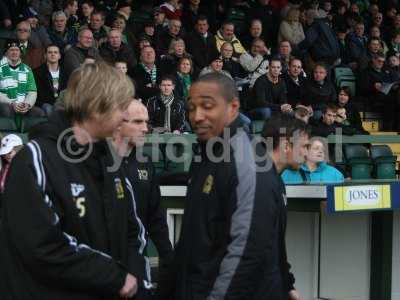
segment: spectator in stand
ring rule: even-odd
[[[360,68],[361,61],[367,54],[367,44],[368,40],[364,30],[365,26],[362,20],[358,20],[353,29],[353,32],[348,33],[348,44],[350,57],[349,58],[350,61],[349,66],[354,70],[358,70],[359,66]]]
[[[340,119],[338,123],[349,126],[353,128],[360,134],[364,134],[368,133],[363,129],[362,123],[359,112],[356,108],[352,102],[351,97],[351,92],[349,88],[345,86],[340,88],[338,94],[338,99],[337,104],[338,108],[337,117]],[[343,111],[339,111],[339,109],[344,109],[344,116]]]
[[[329,157],[328,152],[328,147],[325,140],[318,138],[312,138],[308,147],[305,161],[298,170],[294,170],[288,169],[284,170],[281,176],[285,184],[295,184],[318,183],[341,183],[345,180],[343,174],[337,169],[327,163]]]
[[[267,57],[270,53],[268,48],[266,47],[265,42],[261,39],[255,39],[252,44],[250,52],[245,52],[240,56],[239,61],[244,70],[248,72],[248,78],[250,82],[249,87],[252,88],[254,84],[258,77],[267,73],[269,64]]]
[[[335,123],[337,112],[338,107],[334,104],[332,103],[328,103],[323,108],[321,117],[316,121],[312,123],[312,136],[315,136],[326,137],[332,134],[335,134],[338,127]]]
[[[379,12],[375,14],[372,19],[372,24],[371,22],[370,28],[374,26],[378,27],[382,32],[384,32],[384,30],[382,31],[383,27],[382,22],[383,24],[383,14]]]
[[[398,55],[396,53],[392,52],[393,53],[388,53],[387,60],[387,68],[390,72],[392,76],[391,76],[393,81],[400,81],[400,59]]]
[[[88,29],[92,32],[93,36],[93,45],[95,48],[99,48],[103,43],[107,42],[109,29],[108,27],[104,25],[105,20],[105,16],[103,12],[99,11],[96,11],[92,13],[90,20],[90,24],[86,26],[83,26],[82,29]]]
[[[108,34],[108,41],[101,46],[99,52],[100,55],[104,60],[112,65],[117,61],[125,61],[128,67],[128,71],[132,71],[134,67],[135,67],[137,63],[136,61],[136,57],[132,49],[129,48],[126,44],[122,43],[122,38],[120,30],[110,30]]]
[[[282,77],[285,81],[286,86],[287,90],[287,98],[288,102],[292,107],[296,107],[300,103],[303,101],[301,96],[304,86],[306,79],[304,72],[302,68],[302,63],[300,59],[296,58],[292,58],[289,64],[288,72],[284,73]]]
[[[187,30],[191,31],[195,26],[198,18],[204,13],[204,8],[203,10],[200,6],[200,0],[189,0],[185,2],[184,7],[182,13],[182,17],[181,19],[183,27]]]
[[[297,105],[294,111],[294,116],[295,118],[300,120],[307,124],[309,123],[310,116],[310,112],[307,107],[306,107],[302,105]]]
[[[124,16],[120,15],[117,14],[114,20],[113,20],[111,28],[117,30],[121,32],[121,38],[123,43],[131,48],[131,49],[135,49],[136,42],[136,38],[134,34],[126,29],[126,21]]]
[[[227,42],[225,42],[221,47],[221,57],[223,61],[223,70],[227,71],[231,76],[231,77],[235,79],[238,78],[244,78],[245,76],[245,72],[244,70],[239,63],[237,58],[233,57],[233,47],[231,43]]]
[[[60,49],[62,56],[66,50],[77,42],[77,34],[74,29],[70,29],[66,27],[67,17],[63,11],[57,11],[52,14],[52,27],[48,29],[48,33],[52,44],[57,45]]]
[[[9,9],[4,0],[0,0],[0,20],[3,27],[4,25],[4,28],[9,29],[12,27],[12,18]]]
[[[166,76],[161,79],[159,88],[161,93],[149,99],[147,103],[147,107],[149,114],[149,125],[153,132],[163,133],[168,132],[179,134],[184,131],[186,110],[183,101],[174,94],[175,85],[174,78]]]
[[[311,78],[307,79],[304,85],[302,96],[302,104],[307,106],[312,110],[314,114],[314,118],[319,119],[324,106],[328,103],[332,103],[336,102],[336,90],[334,85],[328,80],[327,75],[327,67],[322,63],[317,63],[314,68]]]
[[[175,86],[174,94],[179,98],[186,102],[189,93],[189,89],[192,83],[193,66],[193,62],[191,58],[189,57],[183,57],[179,60],[175,80],[176,83]]]
[[[381,40],[380,40],[376,38],[371,38],[368,42],[367,49],[367,53],[359,59],[360,63],[359,69],[361,71],[368,67],[372,59],[375,55],[379,53],[383,53],[382,45]]]
[[[233,79],[229,72],[223,70],[223,62],[222,58],[219,54],[215,54],[215,56],[214,57],[210,59],[210,65],[202,69],[199,75],[199,77],[203,76],[207,74],[217,72],[215,73],[220,73],[228,77],[233,80]]]
[[[381,32],[379,28],[379,27],[374,26],[370,28],[369,35],[369,39],[376,38],[378,38],[380,40],[384,55],[385,53],[385,56],[388,51],[389,50],[387,45],[385,41],[382,38]]]
[[[337,29],[338,28],[343,28],[347,27],[346,20],[346,9],[347,11],[346,4],[342,1],[338,1],[337,5],[336,6],[336,14],[334,14],[332,22],[333,24],[333,28]]]
[[[295,8],[291,8],[288,12],[286,17],[280,25],[278,36],[278,44],[282,41],[289,41],[292,47],[292,48],[296,48],[299,43],[304,40],[305,36],[302,25],[299,20],[300,14],[300,10]]]
[[[180,20],[180,19],[182,15],[182,11],[181,9],[182,5],[181,5],[179,0],[167,0],[166,2],[161,5],[160,6],[161,11],[164,13],[167,20]]]
[[[389,43],[389,51],[392,52],[393,52],[400,56],[400,30],[398,31],[393,33],[393,34]]]
[[[131,1],[127,0],[120,0],[119,2],[118,0],[116,7],[116,11],[117,15],[123,16],[126,22],[128,23],[130,20],[131,14],[132,12]]]
[[[185,56],[189,56],[191,55],[187,53],[185,48],[185,44],[184,40],[180,38],[175,38],[177,39],[172,39],[169,47],[168,54],[161,57],[160,64],[160,71],[162,75],[171,75],[175,74],[177,70],[177,66],[180,59]]]
[[[336,28],[336,32],[339,46],[340,58],[340,62],[342,66],[347,66],[350,61],[350,53],[349,49],[347,36],[349,31],[346,26]]]
[[[7,177],[10,169],[11,163],[16,154],[22,149],[23,145],[23,141],[18,135],[14,134],[8,134],[1,139],[0,154],[1,165],[0,178],[0,194],[3,194]],[[2,204],[0,201],[0,210],[2,206]]]
[[[315,10],[309,9],[306,13],[309,26],[305,33],[305,39],[298,45],[298,49],[302,51],[303,55],[308,58],[308,62],[306,65],[307,69],[313,69],[315,62],[322,62],[328,65],[332,65],[337,62],[340,55],[339,43],[338,43],[335,32],[333,30],[325,20],[317,18],[317,13]]]
[[[168,26],[167,29],[160,33],[158,37],[156,42],[157,54],[158,56],[165,55],[168,53],[169,47],[172,39],[174,39],[182,37],[181,33],[181,29],[182,25],[180,20],[177,20],[173,19],[168,22]]]
[[[38,108],[34,106],[37,96],[37,90],[33,73],[30,67],[22,62],[21,57],[21,46],[18,40],[10,40],[6,42],[5,49],[5,55],[0,62],[0,117],[14,117],[17,115],[38,116],[42,116],[43,112]]]
[[[258,19],[253,19],[250,24],[249,31],[242,39],[243,43],[243,45],[247,51],[250,51],[253,41],[257,38],[262,38],[262,31],[263,33],[262,22]]]
[[[132,78],[134,79],[137,90],[137,96],[142,99],[143,103],[146,104],[148,99],[155,96],[159,93],[159,80],[161,77],[160,70],[156,64],[156,56],[154,48],[150,46],[145,46],[141,51],[139,64],[135,67],[131,75]]]
[[[145,22],[143,26],[143,32],[140,36],[140,38],[144,38],[148,39],[151,43],[152,44],[154,44],[156,36],[155,35],[155,24],[152,22]]]
[[[65,13],[67,17],[67,28],[75,29],[77,32],[79,29],[79,19],[77,15],[78,7],[78,1],[76,0],[66,0],[65,2],[64,0],[64,4],[63,8]]]
[[[234,57],[238,57],[245,52],[245,50],[238,38],[235,35],[235,27],[233,23],[229,21],[227,21],[223,23],[215,36],[216,42],[216,46],[219,52],[220,50],[221,52],[221,47],[223,43],[228,42],[232,44],[234,51],[233,55]]]
[[[263,32],[263,38],[267,43],[267,47],[275,47],[277,39],[277,35],[280,22],[279,16],[273,8],[269,3],[269,0],[257,0],[250,11],[249,15],[250,19],[257,19],[261,20],[262,24]]]
[[[153,47],[151,43],[148,39],[144,38],[140,38],[142,39],[139,39],[137,45],[136,44],[136,49],[135,53],[137,53],[137,60],[140,60],[140,56],[142,52],[142,49],[146,47]]]
[[[35,105],[43,110],[48,117],[53,111],[55,102],[59,95],[61,91],[65,89],[67,85],[67,79],[64,68],[60,63],[61,55],[59,48],[55,45],[51,45],[46,48],[45,57],[46,62],[39,67],[33,70],[37,88],[37,100]]]
[[[46,30],[44,26],[40,25],[39,22],[38,15],[36,11],[29,7],[24,11],[23,15],[23,19],[29,23],[30,24],[31,32],[29,39],[29,41],[33,46],[35,48],[40,48],[44,49],[45,48],[52,43],[51,42],[51,41]]]
[[[98,59],[99,57],[98,49],[93,47],[93,43],[94,39],[91,30],[83,28],[78,34],[78,41],[76,45],[68,49],[65,54],[63,62],[64,69],[66,73],[67,78],[69,78],[71,74],[75,69],[79,68],[86,58]]]
[[[359,87],[360,89],[359,94],[367,98],[370,109],[381,112],[383,115],[383,130],[395,130],[399,129],[399,113],[398,111],[400,107],[399,100],[399,93],[400,89],[395,85],[388,92],[383,89],[386,85],[394,82],[394,79],[390,71],[384,68],[385,62],[385,56],[381,53],[377,53],[372,59],[370,64],[360,76],[359,83]]]
[[[284,40],[279,43],[278,54],[275,56],[281,60],[282,70],[283,73],[287,72],[289,64],[291,57],[292,49],[291,45],[289,41]]]
[[[164,30],[164,27],[166,27],[168,22],[167,22],[165,14],[159,7],[155,7],[153,11],[153,19],[155,26],[156,36]]]
[[[23,62],[33,69],[39,66],[43,62],[44,56],[44,48],[38,48],[34,47],[34,46],[30,40],[31,32],[31,28],[29,22],[25,21],[17,23],[16,31],[16,35],[19,42],[22,53],[21,54],[21,58]]]
[[[253,119],[269,119],[273,113],[274,114],[282,112],[285,113],[292,113],[292,106],[287,101],[287,90],[285,82],[280,76],[282,67],[280,59],[275,58],[271,59],[268,72],[257,79],[253,87],[254,97],[253,103],[248,104],[254,109],[249,113]]]
[[[91,14],[93,13],[94,9],[94,5],[92,0],[85,0],[81,2],[81,8],[80,12],[79,25],[82,26],[87,26],[90,22]]]
[[[114,64],[115,67],[124,74],[127,74],[128,73],[128,69],[127,64],[125,61],[116,61]]]
[[[209,26],[208,22],[207,17],[203,16],[199,16],[196,20],[194,31],[186,36],[187,51],[192,55],[195,69],[200,70],[207,66],[209,62],[211,56],[214,56],[217,51],[215,38],[209,31]]]

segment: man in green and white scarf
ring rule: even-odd
[[[33,74],[31,68],[21,62],[21,50],[17,40],[8,40],[5,49],[6,50],[5,55],[0,61],[0,117],[11,117],[20,114],[32,116],[42,116],[43,112],[38,108],[34,106],[37,96],[37,90]]]

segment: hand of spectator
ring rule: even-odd
[[[375,89],[379,91],[381,90],[382,86],[382,84],[378,82],[377,81],[374,85]]]
[[[120,297],[125,298],[132,298],[137,292],[138,287],[137,284],[137,280],[133,275],[129,274],[127,274],[124,285],[119,292]]]
[[[150,83],[149,83],[145,86],[150,88],[154,86]]]
[[[180,134],[182,133],[178,130],[175,130],[171,133],[176,134]]]
[[[11,19],[4,19],[3,22],[5,28],[11,27],[12,26],[12,22]]]
[[[309,116],[313,116],[313,109],[311,105],[307,106],[307,108],[309,111]]]
[[[13,102],[11,105],[14,111],[18,113],[22,113],[24,108],[24,107],[23,103],[21,103]]]
[[[22,104],[21,109],[21,113],[26,113],[31,109],[31,105],[27,103],[20,103]]]
[[[290,291],[289,294],[289,300],[301,300],[300,294],[297,292],[298,291],[294,289]]]
[[[292,111],[292,108],[290,104],[285,104],[281,105],[281,111],[285,113],[288,113]]]

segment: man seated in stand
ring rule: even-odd
[[[185,105],[182,100],[174,95],[175,83],[174,78],[165,75],[161,80],[160,85],[160,93],[157,95],[149,99],[147,103],[147,107],[149,114],[149,124],[153,132],[163,133],[168,132],[179,134],[183,132],[185,127],[185,118],[186,114]]]
[[[34,106],[37,96],[37,89],[33,73],[30,67],[21,62],[21,49],[18,40],[10,40],[6,42],[5,49],[6,50],[5,55],[0,61],[0,117],[13,117],[16,115],[39,116],[43,116],[43,112],[38,108]]]

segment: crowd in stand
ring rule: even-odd
[[[364,133],[358,114],[359,110],[380,112],[383,117],[383,130],[398,130],[400,126],[399,114],[400,100],[398,85],[400,77],[400,14],[398,1],[317,1],[221,0],[217,1],[201,0],[134,1],[58,0],[27,1],[23,0],[0,1],[0,15],[4,55],[0,63],[0,117],[12,117],[19,114],[31,116],[48,116],[63,100],[63,91],[72,72],[83,64],[103,60],[127,73],[136,85],[136,95],[149,109],[151,127],[160,132],[182,132],[191,130],[186,115],[186,100],[191,83],[204,74],[219,72],[235,81],[241,99],[241,120],[248,126],[252,120],[267,119],[276,114],[304,115],[303,119],[312,124],[319,135],[326,136],[339,127],[347,134]],[[334,68],[350,67],[357,79],[357,88],[355,92],[345,88],[339,90],[334,83]],[[326,121],[328,111],[334,117],[332,122]]]

